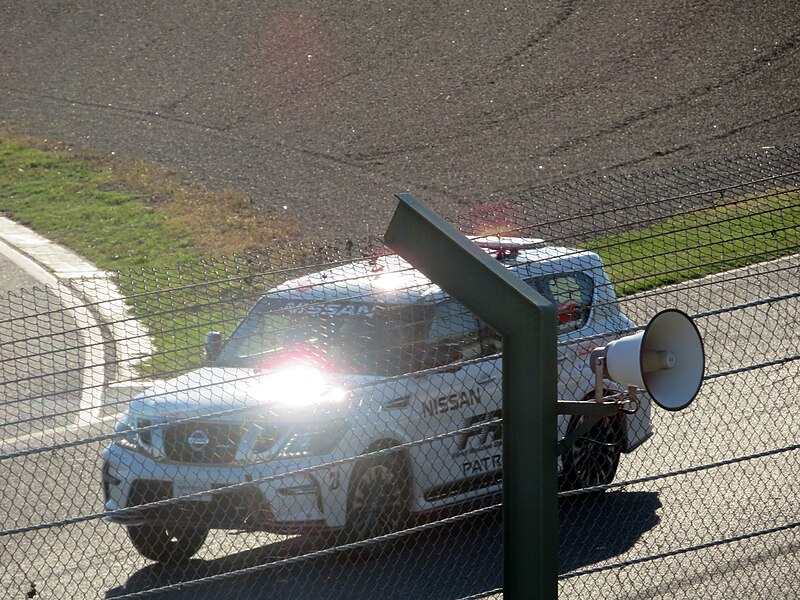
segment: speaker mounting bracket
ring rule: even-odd
[[[605,395],[604,379],[607,374],[606,367],[606,357],[601,354],[596,356],[593,363],[595,378],[595,402],[602,404],[614,404],[619,412],[630,414],[637,412],[640,406],[640,401],[638,397],[638,387],[634,385],[628,385],[627,390],[619,393],[609,395]]]
[[[603,382],[605,365],[605,358],[601,356],[594,361],[595,377],[595,402],[579,401],[557,401],[558,413],[581,416],[594,417],[597,421],[601,418],[613,416],[619,412],[633,414],[639,409],[640,403],[637,392],[638,388],[633,385],[628,386],[626,391],[610,395],[605,395],[606,390]]]

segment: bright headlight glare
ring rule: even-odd
[[[327,404],[337,404],[343,402],[347,396],[345,390],[337,386],[331,386],[324,373],[320,370],[311,366],[302,365],[288,366],[272,374],[267,384],[269,388],[269,395],[279,403],[288,407],[297,408],[307,408]]]

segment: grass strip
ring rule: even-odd
[[[775,190],[764,194],[725,201],[712,208],[694,210],[627,233],[601,237],[583,246],[601,255],[618,294],[622,296],[688,280],[800,252],[800,193],[796,190]]]
[[[76,251],[102,269],[116,271],[134,268],[156,269],[206,258],[231,255],[286,243],[297,237],[297,228],[286,219],[267,210],[255,210],[252,200],[244,194],[229,190],[214,192],[182,182],[168,169],[139,161],[123,161],[110,156],[15,135],[0,130],[0,213]]]

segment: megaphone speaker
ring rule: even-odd
[[[655,402],[664,409],[674,411],[684,409],[694,400],[701,386],[705,368],[705,357],[702,339],[696,326],[689,316],[677,309],[667,309],[654,316],[643,331],[616,340],[608,344],[605,350],[606,371],[610,380],[626,385],[635,385],[646,390]]]

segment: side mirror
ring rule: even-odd
[[[205,337],[205,349],[206,357],[209,362],[213,362],[220,354],[222,347],[222,334],[217,331],[209,331]]]

